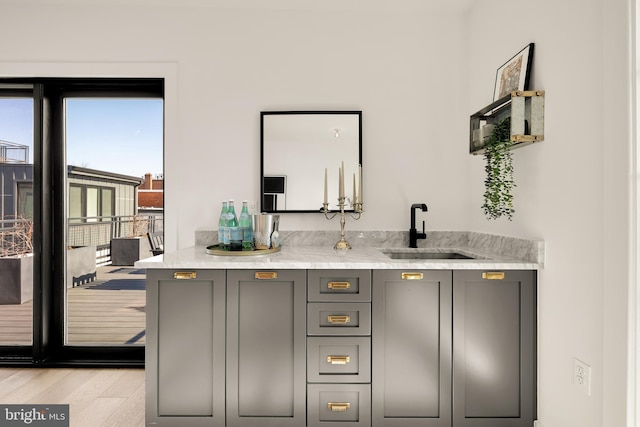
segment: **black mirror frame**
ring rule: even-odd
[[[317,210],[275,210],[265,209],[264,196],[265,185],[264,180],[264,117],[270,115],[357,115],[358,119],[358,154],[359,164],[362,165],[362,111],[358,110],[287,110],[283,111],[261,111],[260,114],[260,199],[260,212],[267,213],[316,213],[321,212],[321,208]],[[349,210],[345,210],[345,212],[353,212],[353,209]]]

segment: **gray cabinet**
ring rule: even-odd
[[[304,426],[306,421],[306,356],[305,351],[306,329],[306,272],[302,270],[263,271],[229,270],[227,274],[227,335],[226,356],[227,402],[226,425],[240,427],[269,427]]]
[[[308,270],[308,279],[307,380],[307,427],[369,427],[371,423],[371,376],[370,372],[371,320],[371,270]]]
[[[225,426],[225,374],[224,370],[225,320],[225,272],[221,270],[198,270],[184,271],[162,270],[147,270],[147,291],[146,400],[146,424],[172,427],[178,425],[220,427]]]
[[[454,357],[453,380],[453,414],[455,427],[530,427],[535,419],[536,397],[535,359],[536,353],[536,280],[534,271],[485,272],[481,271],[455,271],[453,275],[453,331]]]
[[[471,427],[531,427],[536,416],[536,271],[412,271],[376,270],[373,274],[372,340],[372,386],[373,426],[422,427],[440,426]]]
[[[191,270],[149,269],[147,277],[146,423],[159,426],[255,427],[367,427],[531,427],[536,416],[536,271],[366,270]]]
[[[452,346],[451,335],[452,303],[452,271],[415,271],[375,270],[373,274],[372,331],[372,426],[377,427],[451,427],[451,370]]]

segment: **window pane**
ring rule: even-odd
[[[77,225],[75,235],[83,237],[67,255],[66,345],[145,345],[145,271],[134,267],[135,260],[152,256],[146,234],[150,231],[162,231],[162,208],[149,213],[139,211],[139,189],[146,174],[162,176],[163,132],[163,100],[153,99],[65,98],[66,156],[68,160],[69,205],[72,206],[72,185],[81,185],[86,193],[83,212],[93,220],[78,224],[69,224],[70,230]],[[86,264],[87,254],[92,254],[91,264]],[[82,263],[86,266],[81,272],[75,268]]]
[[[81,222],[80,218],[82,217],[82,191],[81,187],[71,186],[69,190],[69,214],[68,214],[70,222]]]
[[[87,196],[86,197],[87,200],[86,205],[86,214],[88,222],[93,222],[97,221],[98,211],[98,188],[87,188],[86,191]]]
[[[33,186],[31,182],[23,182],[17,184],[18,196],[18,209],[17,213],[18,217],[32,219],[33,217]]]
[[[113,190],[108,188],[103,188],[101,196],[102,196],[101,205],[102,209],[101,216],[104,217],[110,217],[114,215],[114,203]]]
[[[21,98],[4,96],[4,91],[0,89],[0,346],[31,346],[33,339],[32,329],[33,319],[33,289],[32,274],[28,275],[21,274],[21,268],[33,269],[32,247],[33,243],[33,177],[32,151],[33,145],[33,100],[29,98]]]

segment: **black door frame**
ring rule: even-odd
[[[164,78],[13,78],[0,79],[0,83],[26,85],[32,88],[24,91],[34,98],[34,160],[33,169],[34,216],[33,335],[33,346],[0,346],[0,366],[57,366],[144,367],[145,346],[92,346],[66,345],[64,341],[65,309],[65,290],[64,281],[65,269],[64,254],[66,250],[65,226],[66,222],[66,163],[64,129],[64,98],[71,96],[96,97],[152,97],[164,99]]]

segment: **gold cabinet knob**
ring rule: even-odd
[[[327,286],[329,288],[327,289],[337,290],[341,290],[350,289],[350,282],[346,281],[342,281],[344,282],[329,282]]]
[[[277,279],[278,275],[278,273],[274,271],[258,271],[260,272],[255,272],[255,276],[254,274],[255,279],[262,280],[270,280]]]
[[[482,278],[488,280],[502,280],[506,277],[504,272],[483,272],[482,274]]]
[[[327,408],[333,412],[344,412],[350,409],[350,403],[348,402],[328,402],[327,406],[329,407]]]
[[[327,322],[333,324],[345,324],[350,323],[351,320],[349,315],[328,315],[327,318]]]
[[[181,280],[183,280],[196,279],[197,275],[195,271],[177,271],[179,272],[174,272],[174,279]]]
[[[345,365],[349,363],[350,361],[350,356],[338,355],[329,355],[331,356],[327,356],[327,363],[329,363],[333,365]]]

